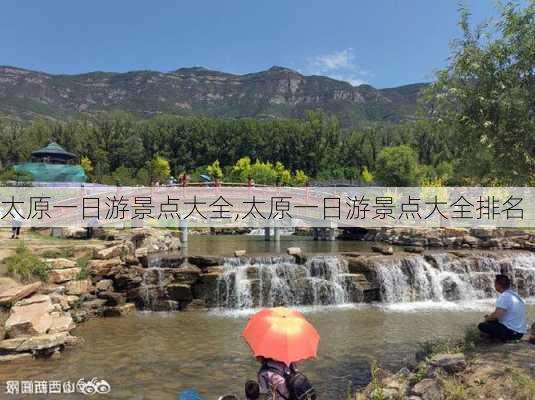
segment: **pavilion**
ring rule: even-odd
[[[29,162],[15,165],[14,168],[15,172],[30,174],[34,182],[58,182],[63,183],[68,182],[81,183],[86,182],[87,178],[84,170],[81,165],[76,164],[77,157],[75,154],[68,152],[56,142],[51,142],[46,146],[31,153],[31,158]]]

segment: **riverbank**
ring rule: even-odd
[[[527,339],[506,344],[494,343],[479,337],[479,333],[470,328],[462,341],[441,341],[425,345],[419,355],[420,361],[416,366],[408,365],[395,374],[376,367],[372,368],[372,379],[368,386],[355,395],[355,400],[455,400],[476,399],[499,400],[535,400],[535,345],[528,343]]]

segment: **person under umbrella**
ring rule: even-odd
[[[263,309],[251,317],[242,335],[250,347],[254,355],[261,364],[258,374],[258,385],[261,399],[278,400],[315,400],[316,396],[314,389],[305,375],[298,371],[295,366],[296,362],[316,357],[320,337],[316,330],[304,317],[301,313],[296,310],[280,307],[268,309]]]

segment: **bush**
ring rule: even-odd
[[[50,266],[32,253],[25,244],[24,242],[21,242],[15,250],[15,255],[7,258],[6,261],[8,274],[17,279],[23,282],[31,281],[37,279],[47,282]]]
[[[389,186],[417,186],[419,179],[418,175],[419,169],[416,152],[410,147],[406,145],[399,145],[401,146],[386,147],[379,153],[376,164],[376,178],[383,184]]]
[[[80,273],[78,275],[77,279],[80,280],[86,279],[88,276],[87,266],[90,259],[90,256],[83,256],[85,257],[81,257],[76,260],[77,265],[80,269]]]

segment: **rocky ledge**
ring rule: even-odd
[[[533,371],[535,355],[535,346],[523,340],[515,343],[499,344],[486,342],[471,332],[469,336],[476,339],[466,339],[461,343],[434,343],[418,355],[419,363],[406,367],[394,374],[376,367],[372,367],[372,379],[369,385],[356,394],[355,400],[418,400],[483,399],[492,400],[521,399],[529,400],[534,398],[535,394],[533,386]]]
[[[419,249],[432,248],[479,249],[510,249],[535,251],[535,235],[532,231],[517,229],[473,228],[469,229],[463,228],[390,228],[350,229],[343,230],[340,239],[355,239],[367,241],[383,242],[399,246],[406,246]]]

